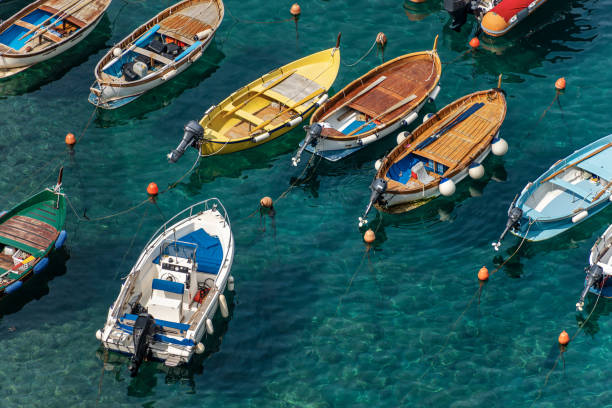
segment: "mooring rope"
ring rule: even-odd
[[[342,64],[346,67],[352,67],[356,65],[369,55],[376,45],[377,44],[376,40],[375,40],[372,45],[366,53],[355,62],[351,64],[346,64],[343,62]]]
[[[131,240],[127,250],[124,254],[120,262],[117,267],[113,280],[117,280],[121,270],[121,268],[132,248],[138,235],[146,217],[148,210],[146,207],[141,218],[134,234]]]

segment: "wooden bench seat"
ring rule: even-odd
[[[34,25],[19,19],[13,22],[13,24],[24,28],[30,30],[36,30],[37,26]],[[43,37],[53,42],[58,42],[62,41],[62,38],[51,33],[47,30],[45,30],[42,34]],[[37,32],[33,32],[34,36],[38,36]]]
[[[234,116],[235,115],[242,119],[255,125],[255,126],[259,126],[264,123],[264,120],[252,114],[241,109],[239,109],[234,112]]]
[[[135,47],[133,51],[142,55],[144,55],[157,61],[163,63],[161,64],[167,65],[173,63],[173,61],[161,55],[145,49],[139,47]]]
[[[63,18],[60,20],[64,20],[69,23],[81,28],[85,27],[88,24],[81,20],[71,15]],[[53,7],[47,6],[48,5],[38,6],[39,9],[55,15],[59,10]]]

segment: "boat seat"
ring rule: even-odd
[[[19,26],[28,30],[36,30],[37,26],[34,25],[19,19],[13,22],[14,25]],[[58,42],[62,41],[62,38],[56,35],[51,33],[47,30],[42,33],[42,36],[50,41],[54,42]],[[33,35],[36,36],[38,32],[33,32]]]
[[[589,195],[596,193],[597,189],[589,189],[585,188],[582,181],[576,184],[573,184],[559,178],[554,178],[548,181],[553,184],[579,196],[585,200]]]
[[[263,94],[283,103],[293,105],[321,89],[321,85],[297,73],[293,73],[278,84],[264,92]],[[278,80],[278,76],[261,85],[264,87],[268,86],[275,81]],[[277,98],[279,94],[283,98]]]
[[[241,109],[239,109],[234,112],[234,116],[235,115],[244,120],[256,126],[258,126],[264,123],[264,120],[248,112]]]
[[[147,306],[148,311],[154,318],[174,322],[180,322],[182,318],[182,309],[184,286],[182,283],[174,282],[158,279],[153,279],[152,286],[152,294]]]
[[[133,51],[139,54],[146,56],[164,64],[165,65],[171,64],[173,61],[169,59],[164,57],[161,55],[145,49],[138,47],[134,47]]]
[[[83,21],[79,19],[72,15],[68,16],[66,16],[59,20],[64,20],[69,23],[81,28],[85,27],[88,24]],[[38,9],[45,11],[52,14],[53,15],[58,14],[59,10],[53,7],[47,5],[43,5],[38,7]]]

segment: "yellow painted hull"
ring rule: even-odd
[[[200,147],[200,155],[227,154],[256,147],[280,137],[299,125],[318,107],[318,103],[323,101],[337,75],[340,65],[340,49],[332,48],[308,56],[290,63],[267,74],[235,92],[215,107],[208,110],[199,123],[204,129],[204,138]]]

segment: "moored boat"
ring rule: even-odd
[[[115,109],[134,100],[149,90],[162,84],[182,72],[202,56],[202,54],[210,44],[224,17],[224,6],[222,0],[184,0],[159,13],[114,46],[97,64],[95,70],[96,81],[90,89],[89,101],[94,105],[107,109]]]
[[[492,150],[495,155],[502,155],[507,152],[508,146],[506,141],[498,137],[499,130],[504,120],[506,112],[506,102],[504,94],[500,88],[501,76],[497,88],[476,92],[458,99],[431,116],[412,132],[404,132],[398,136],[398,145],[387,155],[375,163],[377,173],[370,187],[372,191],[369,203],[363,216],[359,218],[360,226],[367,223],[367,215],[374,204],[379,210],[393,212],[399,205],[403,211],[408,211],[425,204],[439,195],[449,196],[455,193],[456,184],[469,175],[476,179],[484,176],[484,168],[481,163]]]
[[[228,317],[228,306],[224,293],[229,281],[233,287],[233,279],[230,274],[234,253],[234,242],[228,215],[218,199],[209,199],[186,208],[160,227],[147,244],[122,286],[119,295],[109,311],[105,326],[95,334],[106,349],[131,355],[131,362],[129,368],[132,375],[136,375],[143,360],[149,358],[161,360],[168,366],[175,366],[189,362],[194,353],[204,353],[203,335],[214,333],[213,319],[218,309],[223,318]]]
[[[610,225],[602,235],[598,239],[593,246],[590,252],[589,261],[589,267],[585,268],[586,276],[584,283],[584,287],[579,300],[576,305],[577,311],[582,311],[585,298],[588,292],[607,298],[612,298],[612,265],[612,225]]]
[[[49,59],[62,53],[75,45],[85,38],[97,25],[110,4],[111,0],[38,0],[25,7],[17,13],[0,24],[0,78],[5,78],[18,73],[38,63]]]
[[[61,187],[62,169],[56,185],[53,189],[48,188],[27,199],[10,210],[3,212],[0,216],[0,297],[18,291],[26,280],[44,270],[48,266],[50,253],[64,245],[67,235],[64,226],[66,215],[66,201]]]
[[[508,231],[517,236],[530,241],[539,241],[551,238],[573,227],[604,209],[612,199],[612,134],[594,142],[576,151],[564,159],[558,161],[533,182],[529,182],[518,196],[511,204],[508,211],[508,220],[505,229],[497,242],[492,244],[497,251]]]
[[[352,82],[329,99],[314,112],[310,121],[310,126],[306,127],[307,135],[296,155],[291,160],[296,166],[304,149],[332,161],[337,161],[390,134],[402,126],[408,125],[416,119],[420,110],[428,100],[435,100],[440,90],[438,84],[441,74],[441,63],[436,49],[437,35],[432,50],[408,54],[398,57],[379,66]]]
[[[327,98],[327,93],[336,78],[340,64],[339,36],[335,47],[321,51],[290,63],[265,75],[233,93],[217,105],[209,108],[199,122],[193,121],[187,123],[182,141],[168,156],[169,162],[176,162],[190,145],[196,147],[202,156],[217,154],[227,154],[256,147],[273,140],[292,130],[320,106]]]

